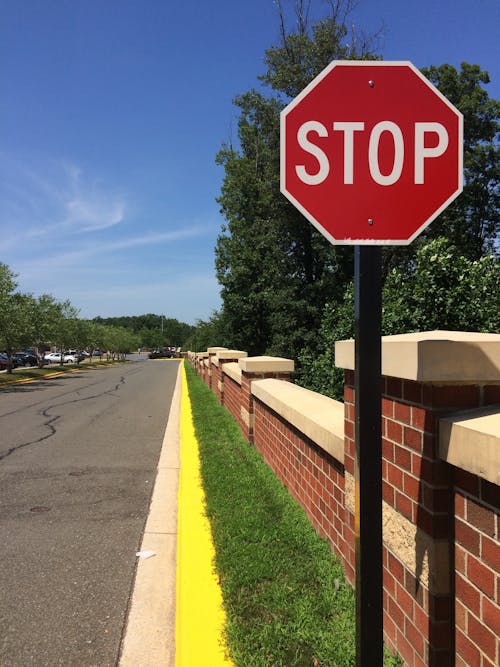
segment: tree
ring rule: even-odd
[[[15,279],[15,275],[7,265],[0,263],[0,348],[6,351],[8,358],[8,374],[13,372],[12,355],[17,349],[26,347],[31,344],[33,334],[32,315],[34,301],[31,295],[21,293],[16,291],[18,285]]]
[[[278,3],[281,28],[281,44],[266,51],[267,72],[260,78],[278,93],[278,97],[267,97],[254,90],[236,98],[235,103],[240,111],[238,123],[238,150],[230,143],[223,146],[216,159],[226,170],[219,200],[226,221],[216,245],[216,269],[223,302],[222,311],[230,345],[255,354],[267,353],[295,357],[305,345],[313,345],[321,320],[321,313],[327,299],[341,298],[346,284],[352,274],[352,249],[331,246],[279,192],[279,114],[287,98],[295,94],[333,58],[364,57],[369,54],[364,47],[360,52],[355,44],[347,45],[346,38],[349,33],[346,22],[352,2],[329,2],[331,15],[313,26],[308,23],[309,2],[296,2],[297,32],[287,34],[282,3]]]
[[[384,277],[395,267],[411,269],[417,250],[431,239],[446,236],[462,254],[472,260],[478,260],[487,253],[500,251],[500,219],[499,200],[500,194],[499,125],[500,101],[491,98],[482,86],[489,83],[489,75],[477,65],[463,62],[460,71],[447,64],[425,68],[421,72],[464,114],[464,189],[462,194],[439,216],[416,241],[406,248],[389,247],[384,250]]]
[[[409,273],[400,269],[393,269],[386,280],[383,291],[383,333],[391,334],[439,329],[487,332],[500,332],[499,296],[500,292],[500,262],[491,253],[476,259],[470,259],[447,238],[435,238],[418,249],[414,269]]]

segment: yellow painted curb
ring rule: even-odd
[[[228,657],[223,635],[225,616],[221,592],[214,569],[214,549],[209,522],[205,514],[205,495],[201,484],[198,443],[195,435],[185,370],[182,364],[182,387],[180,429],[181,436],[180,453],[181,460],[178,499],[178,526],[176,586],[177,590],[176,615],[176,667],[216,667],[234,665]]]

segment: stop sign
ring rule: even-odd
[[[335,61],[320,73],[281,113],[281,192],[334,244],[408,244],[462,192],[462,151],[463,118],[459,112],[410,62],[358,61]]]

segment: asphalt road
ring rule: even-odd
[[[140,546],[179,362],[142,360],[136,362],[70,374],[43,381],[0,388],[0,667],[111,666],[117,664],[137,560],[135,554]]]

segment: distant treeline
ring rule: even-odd
[[[151,314],[132,316],[109,317],[107,318],[100,317],[96,317],[93,321],[99,324],[121,327],[134,333],[140,340],[141,347],[150,348],[165,346],[185,347],[186,342],[192,334],[194,327],[188,324],[181,322],[174,318],[168,318],[163,315]]]

